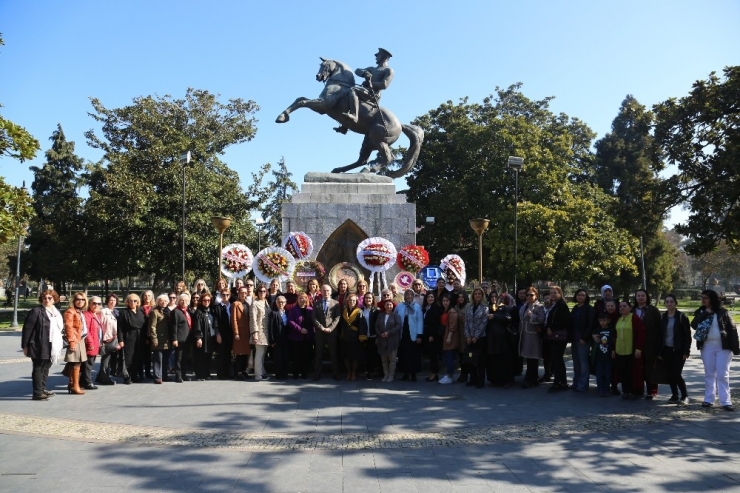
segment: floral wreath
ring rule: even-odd
[[[284,239],[282,243],[284,248],[297,260],[304,260],[310,257],[313,251],[313,244],[311,239],[305,232],[290,232]]]
[[[267,247],[259,252],[254,258],[252,266],[256,277],[261,281],[267,283],[276,278],[281,282],[287,281],[292,275],[295,265],[295,259],[286,249],[278,247]]]
[[[461,257],[455,254],[450,254],[445,257],[440,264],[440,268],[443,272],[447,281],[447,289],[452,290],[452,282],[457,279],[464,285],[465,284],[466,276],[465,264]]]
[[[356,252],[357,259],[361,265],[372,272],[382,272],[391,268],[396,262],[396,257],[397,253],[394,245],[386,239],[378,237],[372,237],[361,242],[358,246]]]
[[[221,252],[221,256],[220,269],[222,274],[230,278],[240,278],[245,276],[252,270],[253,254],[249,248],[242,244],[230,244],[223,248]]]
[[[421,269],[429,264],[429,255],[424,247],[416,245],[406,245],[398,251],[397,260],[398,265],[404,270],[414,274],[418,273]]]
[[[326,276],[326,268],[322,263],[314,260],[297,260],[293,273],[293,278],[298,285],[302,286],[306,284],[301,278],[305,278],[305,277],[317,279],[320,285],[322,284],[324,279]]]

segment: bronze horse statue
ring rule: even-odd
[[[410,144],[400,169],[386,174],[393,178],[401,177],[413,167],[417,160],[424,137],[424,130],[417,126],[408,124],[401,124],[392,112],[372,101],[364,101],[359,105],[357,122],[353,121],[345,115],[349,109],[347,94],[355,84],[355,78],[351,69],[342,62],[320,58],[322,62],[316,77],[317,81],[325,83],[325,87],[317,99],[300,97],[277,117],[276,123],[288,123],[290,113],[301,108],[308,108],[320,114],[327,114],[343,126],[336,130],[345,132],[349,129],[364,136],[358,160],[350,165],[333,169],[332,173],[342,173],[367,164],[371,154],[374,150],[378,151],[377,164],[369,169],[376,172],[395,160],[390,146],[396,142],[402,132],[409,138]]]

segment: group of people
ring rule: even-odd
[[[62,315],[57,308],[60,296],[50,289],[39,295],[40,306],[30,311],[23,326],[22,350],[33,362],[33,400],[46,400],[54,394],[45,387],[51,364],[64,358],[69,393],[80,395],[101,385],[113,385],[117,375],[126,383],[200,380],[215,378],[269,380],[264,360],[271,359],[275,379],[321,379],[327,352],[333,379],[355,381],[360,370],[368,381],[377,377],[390,384],[400,372],[402,380],[417,381],[424,353],[428,356],[430,372],[425,381],[450,384],[455,381],[479,388],[486,385],[510,388],[523,373],[522,389],[552,382],[547,392],[588,391],[592,373],[600,396],[621,395],[624,399],[655,398],[659,384],[671,385],[671,402],[686,403],[689,395],[681,373],[693,342],[690,327],[694,327],[705,370],[704,407],[714,406],[718,392],[721,407],[733,411],[729,387],[729,368],[733,353],[740,354],[737,329],[713,290],[702,291],[702,307],[695,312],[692,323],[678,308],[675,296],[667,294],[662,315],[643,289],[637,290],[632,300],[616,300],[609,285],[602,287],[600,299],[592,305],[587,290],[577,289],[570,309],[559,286],[550,286],[543,300],[534,286],[517,290],[516,299],[507,293],[495,293],[486,282],[472,290],[470,297],[457,280],[449,291],[441,278],[434,289],[426,289],[419,278],[402,294],[393,283],[376,298],[362,279],[351,292],[345,280],[340,280],[336,291],[312,278],[303,292],[290,280],[283,291],[277,279],[265,285],[238,278],[231,289],[222,278],[210,291],[201,278],[190,292],[181,281],[175,291],[155,297],[152,291],[128,295],[119,310],[117,295],[108,294],[104,306],[100,297],[74,293],[70,307]],[[569,343],[573,362],[572,384],[568,384],[564,355]],[[91,377],[98,356],[102,359],[95,380]],[[538,374],[541,360],[545,374]]]

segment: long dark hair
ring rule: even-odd
[[[452,309],[454,305],[449,294],[445,293],[440,296],[439,300],[439,304],[442,309],[443,313],[447,313],[451,309]],[[450,302],[447,308],[446,310],[442,302],[445,299],[446,299]]]
[[[590,303],[590,297],[587,290],[583,288],[581,288],[576,291],[573,297],[573,302],[578,303],[577,299],[577,295],[581,292],[584,292],[586,296],[585,300],[584,305],[589,305]]]
[[[636,290],[634,295],[634,299],[635,301],[634,305],[637,306],[636,294],[640,292],[641,292],[645,293],[646,297],[646,306],[650,306],[651,304],[651,299],[649,294],[645,289],[639,288],[641,289]]]
[[[706,289],[701,292],[701,295],[705,295],[708,297],[712,311],[717,312],[721,307],[721,305],[718,294],[714,290]]]
[[[424,311],[430,306],[436,304],[437,300],[436,292],[432,291],[428,291],[423,295],[422,310]],[[432,303],[428,303],[427,298],[431,295],[434,299]]]

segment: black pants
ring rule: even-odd
[[[527,365],[526,366],[525,382],[531,384],[537,384],[538,382],[539,374],[538,376],[539,359],[533,358],[527,358],[526,361]]]
[[[415,374],[420,371],[421,361],[421,344],[417,343],[416,340],[411,340],[409,335],[405,333],[405,337],[400,342],[398,356],[400,371],[404,374]]]
[[[488,365],[487,342],[487,338],[484,337],[477,340],[477,342],[468,346],[468,352],[478,352],[477,365],[469,367],[471,376],[470,381],[480,385],[485,384],[486,376],[486,369]]]
[[[634,356],[632,354],[624,355],[616,355],[616,362],[617,372],[622,385],[622,394],[633,394],[633,373],[632,375],[633,360]]]
[[[489,381],[496,385],[500,385],[511,384],[514,379],[512,356],[511,352],[505,352],[497,354],[488,354],[488,366],[489,370],[488,377]]]
[[[178,346],[173,349],[175,356],[175,374],[176,380],[182,380],[185,373],[183,369],[183,362],[184,354],[186,347],[186,342],[178,342]]]
[[[552,342],[548,340],[544,340],[542,349],[543,359],[543,366],[544,372],[543,377],[548,378],[552,377],[553,373],[552,365],[551,350],[550,346]]]
[[[553,377],[553,383],[556,385],[567,386],[567,380],[566,369],[564,359],[564,353],[567,345],[567,341],[548,341],[550,350],[550,359],[552,367]]]
[[[95,380],[97,382],[104,382],[106,383],[110,381],[109,370],[113,361],[113,365],[116,360],[115,356],[119,353],[116,349],[117,340],[106,343],[101,343],[101,357],[99,370]]]
[[[305,377],[309,374],[312,352],[312,341],[291,341],[290,344],[292,365],[292,369],[294,378]]]
[[[336,332],[328,333],[318,331],[315,335],[315,351],[314,370],[316,374],[320,374],[323,366],[323,358],[325,346],[328,346],[331,363],[332,372],[335,376],[339,374],[338,351],[338,338]]]
[[[290,365],[290,347],[287,341],[279,342],[276,346],[271,346],[269,350],[275,366],[274,371],[276,378],[285,378],[288,376]]]
[[[439,360],[441,352],[442,344],[441,344],[443,336],[438,335],[434,335],[432,343],[428,341],[428,336],[425,336],[426,340],[427,348],[430,360],[430,373],[435,374],[439,374]]]
[[[141,351],[139,346],[140,330],[131,330],[123,333],[125,364],[130,378],[138,378],[139,370],[141,367],[140,357]]]
[[[230,335],[227,339],[222,332],[222,341],[217,350],[218,350],[217,377],[222,380],[230,378],[231,374],[233,340]]]
[[[44,390],[46,390],[46,386],[49,370],[52,364],[50,359],[40,359],[32,358],[32,380],[33,394],[37,396],[42,395]]]
[[[140,347],[139,347],[141,358],[141,368],[138,373],[140,378],[143,378],[144,376],[151,377],[151,366],[152,362],[151,355],[151,341],[148,334],[148,327],[141,328],[141,333],[139,337],[140,343]]]
[[[381,362],[376,343],[376,337],[369,338],[362,343],[364,352],[365,373],[375,373],[380,371],[381,366]]]
[[[680,390],[680,397],[683,398],[687,396],[687,389],[685,381],[682,376],[682,372],[685,362],[683,355],[680,351],[676,351],[670,347],[664,347],[661,353],[663,364],[667,366],[670,386],[673,395],[678,396]]]
[[[87,386],[92,385],[92,373],[97,357],[87,355],[87,361],[82,363],[80,377],[80,386],[84,387]]]
[[[210,366],[212,357],[212,353],[208,350],[204,350],[203,348],[195,348],[194,353],[194,371],[196,379],[205,379],[210,377]]]

